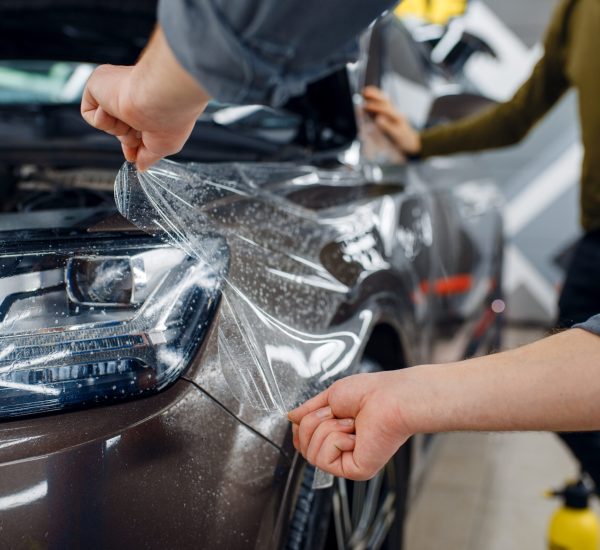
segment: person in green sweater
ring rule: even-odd
[[[403,154],[409,157],[425,158],[440,155],[497,148],[518,143],[571,87],[578,92],[579,114],[584,152],[580,188],[581,223],[585,233],[577,245],[569,267],[559,301],[558,328],[566,328],[583,321],[600,310],[600,31],[600,0],[562,0],[557,6],[544,39],[544,55],[535,66],[529,78],[508,101],[492,106],[476,114],[457,121],[417,132],[379,89],[370,86],[364,90],[365,110],[372,115],[379,128],[384,131]],[[559,434],[600,488],[600,432]]]

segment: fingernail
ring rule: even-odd
[[[332,415],[332,411],[331,407],[328,406],[318,410],[315,415],[319,418],[324,418]]]
[[[356,435],[354,434],[348,434],[350,438],[354,440],[356,439]]]
[[[350,426],[354,424],[354,420],[350,418],[346,418],[348,419],[342,419],[338,420],[338,424],[345,426]]]

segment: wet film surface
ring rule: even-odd
[[[433,202],[418,180],[404,184],[370,177],[351,169],[322,170],[289,164],[181,164],[163,160],[146,172],[138,173],[133,165],[125,164],[118,175],[115,187],[116,204],[122,215],[138,227],[180,249],[206,269],[208,279],[217,281],[222,295],[215,326],[219,365],[233,395],[244,404],[283,414],[329,386],[337,377],[354,371],[361,356],[363,342],[375,319],[369,305],[347,307],[356,300],[355,293],[372,274],[393,274],[393,293],[400,285],[410,290],[411,306],[417,319],[426,319],[431,275],[438,272],[443,277],[453,266],[446,266],[444,251],[434,247]],[[327,486],[332,481],[322,472],[316,472],[314,486]],[[464,213],[468,220],[478,221],[477,213]]]
[[[265,189],[273,182],[316,177],[319,182],[328,175],[282,165],[184,165],[163,161],[143,174],[127,163],[116,178],[115,195],[119,211],[139,228],[168,241],[214,270],[213,276],[223,281],[222,300],[218,321],[218,348],[220,364],[231,388],[238,398],[260,408],[284,413],[326,387],[335,376],[347,370],[357,358],[361,342],[370,320],[370,312],[364,311],[352,321],[332,332],[327,329],[330,318],[312,312],[334,312],[361,270],[334,274],[326,268],[327,256],[321,257],[321,251],[328,251],[331,260],[345,251],[331,248],[344,236],[349,237],[350,247],[361,247],[353,238],[358,228],[361,238],[369,234],[373,213],[367,210],[329,219]],[[333,476],[317,469],[313,483],[314,488],[328,488],[333,482]],[[370,262],[385,262],[384,258],[369,258]]]
[[[123,215],[146,232],[159,236],[215,269],[215,275],[223,281],[222,300],[218,320],[219,359],[229,385],[238,398],[260,408],[284,413],[327,386],[336,375],[346,370],[356,358],[362,334],[368,323],[368,311],[334,331],[327,330],[329,319],[325,316],[312,316],[309,312],[333,312],[349,290],[348,286],[325,269],[316,253],[337,240],[346,220],[320,218],[313,212],[263,188],[272,181],[289,176],[284,165],[184,165],[163,161],[144,173],[137,173],[131,165],[125,165],[118,176],[115,191],[118,208]],[[314,177],[314,169],[296,177]],[[224,266],[222,260],[226,255],[230,261]]]

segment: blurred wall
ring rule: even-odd
[[[578,188],[581,156],[575,94],[571,91],[530,134],[522,144],[505,150],[480,155],[480,160],[487,171],[496,178],[507,201],[505,218],[507,239],[505,275],[504,280],[508,301],[508,316],[511,320],[551,325],[555,317],[558,292],[564,276],[564,268],[570,249],[580,234],[578,219]],[[556,2],[551,0],[484,0],[504,24],[517,36],[528,49],[540,41]]]

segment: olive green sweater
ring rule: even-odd
[[[536,65],[530,77],[509,101],[494,106],[474,115],[455,122],[422,131],[422,157],[496,148],[519,142],[538,121],[545,114],[550,110],[571,86],[578,91],[579,109],[584,155],[581,178],[581,223],[586,231],[600,228],[600,0],[561,0],[554,14],[544,40],[545,53]]]

